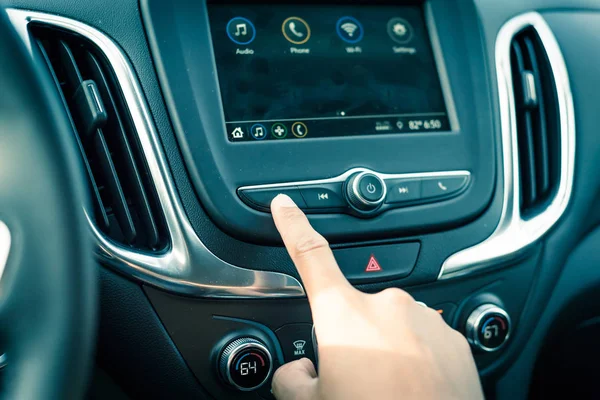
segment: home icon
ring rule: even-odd
[[[237,127],[231,132],[233,139],[241,139],[244,137],[244,133],[241,127]]]

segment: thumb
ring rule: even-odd
[[[317,392],[317,386],[318,380],[316,371],[312,361],[307,358],[303,358],[283,365],[275,372],[272,383],[272,391],[277,400],[313,400],[318,399]]]

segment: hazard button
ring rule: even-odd
[[[372,254],[369,259],[369,261],[365,270],[365,272],[373,272],[382,271],[382,269],[378,262],[373,254]]]
[[[333,250],[335,257],[341,269],[350,282],[355,283],[363,283],[393,280],[408,276],[412,271],[416,263],[420,248],[420,243],[402,243],[400,244],[340,249]]]

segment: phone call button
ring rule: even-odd
[[[463,189],[467,183],[468,179],[466,176],[450,176],[448,177],[442,177],[434,179],[430,179],[423,181],[422,192],[422,198],[426,199],[427,198],[449,196],[457,193]]]
[[[292,131],[293,135],[299,138],[302,138],[306,136],[308,132],[308,130],[305,124],[301,122],[295,122],[292,126]]]
[[[282,25],[282,31],[285,38],[290,42],[297,45],[300,45],[305,43],[309,40],[311,33],[308,23],[301,18],[293,16],[285,19]]]

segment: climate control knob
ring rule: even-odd
[[[384,202],[387,192],[386,185],[384,181],[375,174],[368,172],[360,172],[349,177],[346,186],[346,197],[350,205],[356,210],[363,213],[368,213],[377,210]]]
[[[509,315],[501,308],[493,304],[484,304],[474,309],[467,319],[465,333],[468,341],[476,349],[488,352],[492,352],[500,349],[506,342],[509,338],[511,331],[511,321]]]
[[[239,390],[244,391],[249,391],[257,389],[267,381],[272,371],[272,357],[269,351],[265,345],[259,341],[253,338],[239,338],[226,345],[221,352],[219,359],[219,370],[224,381]]]

